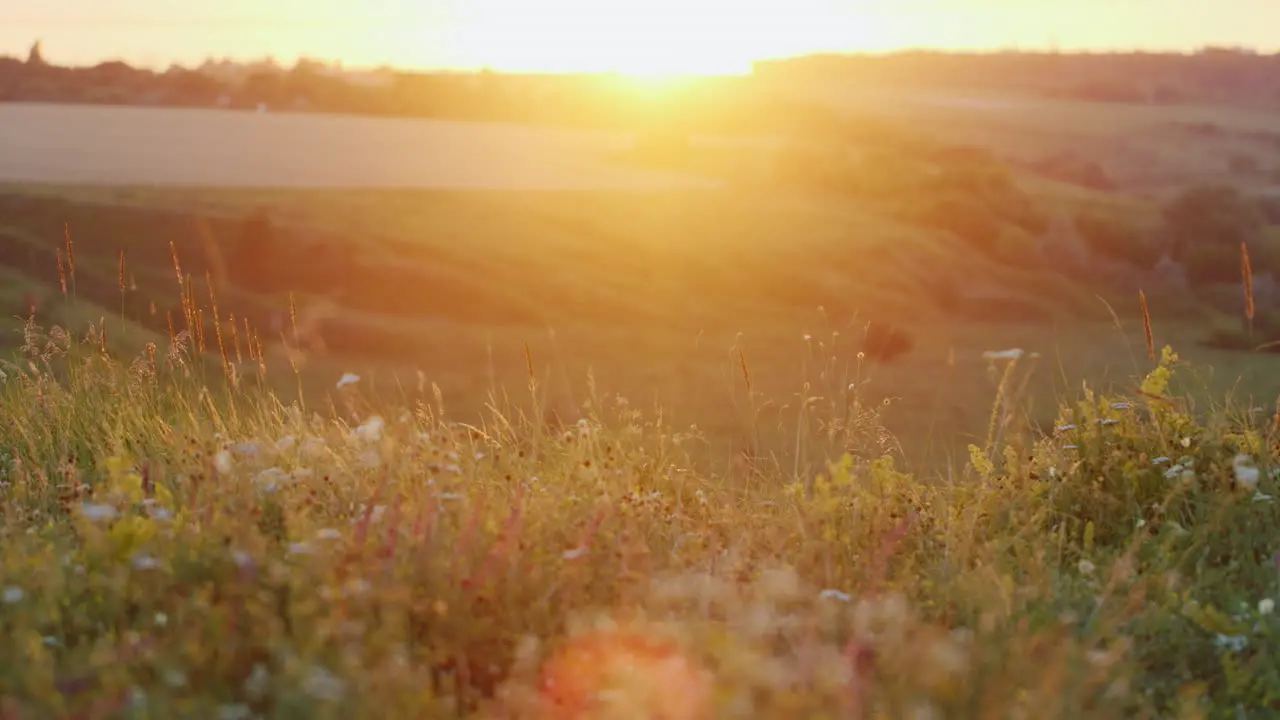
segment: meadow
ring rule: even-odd
[[[632,151],[626,138],[561,140],[398,122],[355,133],[345,119],[239,115],[219,127],[241,143],[186,151],[182,139],[212,132],[163,117],[149,134],[136,113],[111,125],[129,132],[92,145],[100,120],[75,119],[81,146],[46,166],[29,154],[0,196],[0,303],[8,308],[0,391],[0,482],[5,482],[0,570],[0,715],[7,717],[1224,717],[1266,717],[1280,699],[1273,644],[1280,561],[1274,502],[1277,380],[1271,355],[1203,347],[1209,327],[1236,319],[1201,297],[1074,274],[1036,255],[1043,207],[1149,225],[1167,188],[1141,180],[1181,162],[1183,184],[1230,176],[1210,141],[1192,159],[1139,118],[1120,130],[1160,145],[1132,165],[1107,168],[1131,191],[1090,189],[1030,172],[1028,163],[1059,148],[1036,137],[1069,132],[1033,112],[982,127],[985,105],[933,113],[906,103],[851,122],[849,154],[874,160],[866,177],[819,162],[805,142],[698,140],[674,153]],[[951,132],[996,153],[1018,189],[911,140]],[[900,358],[874,352],[868,323],[904,329],[913,343]],[[410,135],[440,155],[383,175]],[[946,185],[914,185],[920,160],[950,179]],[[50,139],[69,126],[45,120],[26,127]],[[1232,143],[1263,143],[1243,126],[1227,133]],[[360,146],[349,169],[323,161]],[[990,207],[991,217],[950,214],[968,205]],[[248,221],[262,207],[270,214],[268,234]],[[1001,242],[980,245],[991,221]]]

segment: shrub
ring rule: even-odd
[[[1156,242],[1152,234],[1129,221],[1099,212],[1082,212],[1075,217],[1075,226],[1082,239],[1091,251],[1103,257],[1124,262],[1145,270],[1154,268],[1163,254],[1164,249]]]
[[[1262,237],[1263,221],[1259,210],[1236,189],[1228,186],[1211,185],[1190,188],[1171,200],[1164,208],[1164,217],[1170,239],[1171,256],[1187,267],[1190,281],[1200,285],[1217,282],[1230,282],[1240,276],[1240,248],[1243,243],[1255,249]]]

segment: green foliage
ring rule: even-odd
[[[1240,248],[1242,244],[1254,249],[1263,241],[1263,217],[1256,206],[1234,187],[1214,185],[1196,187],[1186,190],[1168,203],[1163,212],[1170,237],[1171,256],[1187,268],[1189,280],[1198,285],[1228,282],[1239,279],[1241,274]]]
[[[0,692],[6,712],[48,717],[103,711],[131,716],[340,717],[544,716],[539,668],[549,652],[594,627],[622,625],[676,641],[711,678],[715,716],[745,712],[757,717],[880,716],[1011,717],[1228,717],[1267,710],[1280,694],[1275,663],[1278,522],[1270,445],[1265,429],[1227,407],[1207,416],[1190,412],[1174,393],[1179,359],[1168,349],[1132,398],[1085,395],[1063,406],[1054,433],[1029,445],[993,431],[991,447],[973,447],[969,471],[923,481],[901,470],[891,456],[842,442],[823,473],[763,474],[745,485],[691,471],[687,448],[700,439],[593,392],[578,423],[552,431],[533,412],[499,402],[483,424],[449,422],[430,390],[400,403],[371,400],[358,381],[340,389],[325,412],[283,403],[246,377],[212,380],[182,345],[121,364],[63,331],[30,329],[25,355],[0,374]]]
[[[1082,239],[1092,251],[1103,257],[1128,263],[1142,269],[1151,269],[1157,264],[1164,250],[1148,232],[1129,221],[1099,212],[1084,212],[1075,217],[1075,225]]]

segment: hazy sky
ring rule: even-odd
[[[285,63],[303,55],[360,66],[386,63],[408,67],[489,67],[512,70],[667,72],[746,71],[752,59],[833,50],[885,50],[908,46],[965,49],[1019,46],[1026,48],[1136,47],[1190,49],[1207,44],[1253,46],[1269,52],[1280,48],[1280,0],[0,0],[0,53],[24,54],[33,39],[43,39],[46,57],[56,63],[85,64],[113,57],[140,64],[196,63],[211,55],[250,58],[272,55]]]

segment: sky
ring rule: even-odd
[[[753,60],[831,51],[880,51],[925,47],[955,50],[1019,48],[1189,50],[1208,45],[1242,45],[1268,52],[1280,50],[1280,0],[33,0],[0,0],[0,54],[21,55],[38,38],[50,63],[83,65],[113,58],[160,69],[172,63],[194,65],[211,56],[256,60],[270,55],[286,65],[303,56],[359,67],[385,64],[416,69],[450,68],[548,72],[621,72],[643,74],[747,72]]]

